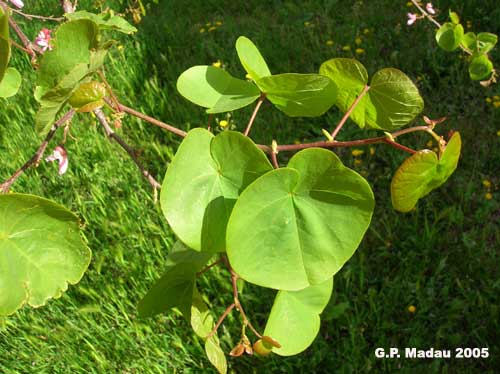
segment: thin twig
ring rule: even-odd
[[[93,111],[100,123],[103,127],[105,131],[108,138],[111,138],[117,142],[129,155],[138,167],[140,169],[141,173],[148,181],[152,186],[156,192],[161,186],[161,185],[145,168],[142,163],[137,156],[136,151],[130,146],[120,137],[112,130],[101,108],[98,108]]]
[[[112,101],[112,108],[119,112],[121,112],[119,108],[119,102],[110,85],[101,69],[98,69],[97,72],[102,81],[106,87],[107,90],[111,97]]]
[[[210,333],[206,338],[207,340],[211,338],[217,331],[220,326],[224,320],[236,305],[237,304],[233,303],[227,307],[225,311],[221,316],[216,324]]]
[[[196,277],[198,277],[200,276],[212,268],[216,266],[222,262],[224,260],[220,259],[219,260],[207,266],[198,272],[196,273]]]
[[[55,122],[46,136],[44,140],[40,145],[34,155],[20,168],[9,178],[5,182],[0,185],[0,193],[8,193],[12,184],[29,168],[32,166],[37,166],[40,161],[41,160],[48,145],[54,136],[57,130],[71,120],[75,113],[75,110],[71,110],[65,114],[65,115]]]
[[[19,49],[28,54],[30,54],[30,51],[22,46],[13,40],[11,39],[8,41],[15,47]]]
[[[329,141],[333,141],[338,133],[346,122],[363,97],[364,97],[370,88],[370,86],[366,85],[365,85],[363,89],[358,96],[344,115],[334,130],[332,131],[331,135],[332,139]]]
[[[9,17],[9,24],[18,36],[24,46],[27,50],[30,55],[31,55],[32,59],[36,59],[36,53],[42,54],[43,53],[41,49],[37,46],[32,43],[20,28],[16,22],[14,21],[12,17]]]
[[[133,109],[126,106],[118,102],[118,108],[122,111],[129,114],[148,122],[154,125],[162,128],[182,137],[184,137],[188,134],[186,132],[175,127],[171,125],[167,124],[152,117],[146,115]],[[106,102],[111,105],[111,101],[105,97]]]
[[[248,136],[257,114],[263,102],[265,101],[266,95],[265,93],[262,93],[255,107],[248,124],[244,132],[244,136]]]
[[[38,19],[46,21],[50,21],[61,22],[65,20],[65,18],[64,17],[44,16],[35,15],[23,13],[22,11],[15,9],[11,8],[12,11],[17,14],[28,19],[29,20],[34,19]]]

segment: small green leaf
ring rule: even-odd
[[[258,88],[251,82],[234,78],[229,73],[224,70],[210,66],[194,66],[182,73],[177,82],[177,88],[180,94],[188,100],[200,106],[207,108],[207,113],[215,113],[226,112],[239,109],[251,104],[261,95]]]
[[[498,41],[498,36],[494,34],[485,32],[484,32],[477,34],[478,49],[479,53],[483,53],[485,54],[489,52],[494,48]]]
[[[394,209],[403,212],[408,212],[414,208],[419,199],[425,196],[433,190],[444,184],[454,171],[457,166],[460,154],[461,142],[460,134],[456,132],[449,141],[439,160],[435,152],[428,150],[422,150],[414,154],[404,161],[394,175],[391,184],[391,196]]]
[[[320,324],[320,318],[319,316],[328,303],[333,289],[333,279],[331,278],[317,285],[308,287],[298,291],[279,291],[276,297],[264,331],[264,335],[270,336],[281,344],[281,348],[272,347],[272,351],[282,356],[289,356],[297,354],[303,351],[310,346],[319,332]]]
[[[449,17],[453,24],[458,25],[460,23],[460,19],[457,13],[450,10],[449,11]]]
[[[69,98],[69,103],[72,107],[76,109],[80,109],[96,102],[100,103],[104,102],[102,100],[106,95],[106,87],[102,83],[95,81],[83,83],[78,86],[78,87]]]
[[[458,48],[462,42],[464,35],[464,30],[462,25],[453,23],[447,22],[438,29],[436,33],[436,40],[439,46],[443,49],[450,52]]]
[[[332,277],[354,253],[369,225],[374,206],[373,194],[367,181],[352,170],[345,167],[334,153],[323,149],[311,148],[297,153],[290,161],[287,168],[283,168],[269,172],[252,183],[241,195],[235,205],[227,227],[227,255],[234,270],[246,281],[265,287],[283,290],[299,290],[314,284],[318,284]]]
[[[244,189],[257,178],[273,168],[264,153],[248,138],[237,132],[225,131],[215,137],[206,129],[198,128],[190,131],[183,141],[166,173],[161,192],[160,201],[164,215],[177,236],[190,247],[198,251],[225,251],[225,235],[227,222],[235,201]]]
[[[485,79],[489,77],[493,70],[493,64],[490,60],[487,55],[483,54],[473,56],[469,66],[469,75],[472,80],[481,80]]]
[[[475,33],[473,32],[467,32],[462,39],[462,45],[466,48],[473,52],[475,52],[477,49],[477,38]]]
[[[198,252],[190,249],[179,241],[174,244],[174,245],[167,257],[167,267],[163,276],[157,281],[140,302],[138,306],[138,312],[141,317],[150,317],[168,310],[175,307],[179,309],[180,311],[188,321],[191,319],[191,310],[193,295],[195,284],[196,273],[203,268],[212,255],[202,252]]]
[[[18,91],[21,85],[22,78],[19,72],[14,68],[7,68],[3,78],[0,82],[0,98],[7,98],[15,95]]]
[[[369,89],[350,115],[351,119],[362,128],[367,127],[386,130],[394,130],[412,121],[422,110],[424,104],[417,87],[403,72],[392,68],[385,68],[374,74],[369,85]],[[327,61],[320,66],[320,74],[325,75],[336,83],[338,90],[336,105],[341,111],[347,112],[357,98],[368,84],[368,74],[364,66],[356,59],[336,58]]]
[[[271,73],[265,61],[260,52],[253,42],[249,39],[241,35],[236,42],[236,48],[240,61],[244,68],[254,81],[256,81],[263,77],[270,76]]]
[[[256,83],[260,89],[273,104],[287,115],[293,117],[314,117],[322,115],[335,103],[337,91],[335,84],[329,78],[316,74],[293,74],[291,73],[269,76],[259,79]]]
[[[49,298],[58,298],[67,290],[68,284],[75,284],[79,282],[90,262],[91,254],[90,250],[83,241],[80,235],[80,227],[78,217],[63,207],[51,201],[36,196],[14,193],[0,195],[0,316],[10,315],[25,304],[35,307],[43,306]]]
[[[0,82],[1,82],[5,73],[7,69],[10,58],[11,53],[9,37],[9,23],[8,25],[9,9],[6,13],[0,5]]]
[[[205,345],[205,351],[208,358],[211,363],[217,370],[221,374],[227,374],[227,361],[224,352],[220,347],[219,340],[216,336],[212,336],[211,338],[206,340]]]
[[[109,17],[109,13],[101,14],[96,14],[85,11],[78,11],[73,13],[69,13],[65,15],[67,19],[71,21],[78,20],[89,20],[97,24],[101,29],[106,30],[106,29],[121,32],[126,34],[130,34],[134,33],[138,30],[123,18],[115,15]]]

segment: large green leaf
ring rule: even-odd
[[[91,13],[87,11],[78,11],[73,13],[69,13],[65,15],[67,19],[71,21],[78,20],[88,20],[92,21],[98,25],[100,29],[106,30],[107,29],[121,32],[126,34],[130,34],[134,33],[138,30],[123,18],[119,16],[110,16],[109,13],[105,14],[97,14]]]
[[[191,309],[191,325],[196,335],[206,340],[205,341],[205,350],[208,358],[220,374],[227,374],[227,362],[224,353],[220,347],[217,333],[208,339],[206,339],[214,327],[214,320],[208,307],[203,300],[197,289],[195,287],[193,295],[193,301]]]
[[[484,32],[477,34],[478,52],[482,53],[486,54],[494,48],[498,41],[498,36],[495,34]]]
[[[0,195],[0,316],[10,315],[24,304],[36,307],[44,305],[48,299],[60,297],[70,284],[77,284],[90,263],[91,253],[80,236],[79,220],[74,214],[54,202],[36,196],[13,193]]]
[[[447,22],[440,27],[436,32],[435,38],[439,46],[443,49],[447,51],[453,51],[459,47],[462,42],[464,35],[464,30],[462,24],[456,24],[451,22]]]
[[[323,76],[316,74],[300,74],[290,73],[264,77],[255,82],[260,89],[273,104],[287,115],[293,117],[301,116],[306,117],[314,117],[322,115],[335,103],[337,91],[335,84],[329,79]]]
[[[490,60],[486,54],[481,54],[477,55],[473,55],[469,67],[469,75],[472,80],[481,80],[485,79],[489,77],[493,70],[493,64]]]
[[[42,86],[44,90],[48,90],[58,85],[61,81],[68,74],[79,64],[90,64],[91,49],[97,49],[98,45],[98,27],[94,22],[87,20],[78,20],[65,23],[58,27],[55,33],[54,47],[52,51],[45,52],[40,62],[40,66],[38,74],[38,86]]]
[[[260,95],[258,88],[251,82],[232,77],[229,73],[222,69],[210,66],[194,66],[182,73],[177,80],[177,88],[180,94],[190,101],[200,106],[207,108],[207,113],[217,113],[230,111],[242,108],[254,102]]]
[[[392,68],[387,68],[379,71],[373,75],[368,90],[349,117],[362,128],[367,127],[386,130],[394,130],[412,121],[423,109],[423,101],[416,86],[403,72]],[[334,81],[338,89],[336,104],[341,111],[347,112],[357,98],[368,84],[368,74],[364,66],[358,60],[343,58],[335,58],[323,63],[320,68],[320,73]]]
[[[251,77],[255,81],[256,81],[263,77],[270,76],[271,73],[265,61],[260,52],[253,42],[249,39],[241,35],[236,42],[236,49],[241,63],[247,72]]]
[[[9,13],[4,11],[3,7],[0,6],[0,82],[1,82],[6,71],[10,58],[11,51],[10,47],[9,34],[9,26],[8,21]]]
[[[7,98],[15,95],[18,91],[22,82],[22,78],[19,72],[14,68],[7,68],[3,78],[0,82],[0,98]]]
[[[196,273],[203,268],[212,255],[205,252],[198,252],[190,249],[178,240],[174,245],[167,257],[167,267],[163,276],[157,281],[140,302],[138,306],[139,315],[142,317],[150,317],[166,311],[171,308],[177,307],[188,321],[191,317],[191,309],[194,289],[195,285]]]
[[[452,136],[440,158],[433,152],[429,150],[423,150],[416,153],[411,156],[403,162],[394,175],[391,184],[391,196],[394,209],[403,212],[408,212],[414,208],[418,200],[443,184],[449,178],[456,168],[459,160],[461,145],[461,141],[460,134],[457,132]]]
[[[311,148],[298,153],[290,160],[288,167],[269,172],[252,183],[241,195],[235,205],[227,227],[227,252],[230,262],[234,269],[243,279],[261,286],[284,290],[299,290],[314,284],[318,284],[332,277],[354,253],[369,225],[374,207],[374,196],[367,181],[352,170],[344,166],[335,154],[327,150]]]
[[[264,153],[248,138],[237,132],[225,131],[214,137],[210,132],[204,129],[198,128],[190,131],[183,141],[166,173],[161,192],[160,200],[162,208],[166,218],[176,235],[187,245],[195,250],[212,251],[224,251],[226,247],[225,242],[225,234],[227,222],[235,201],[249,183],[273,168]]]
[[[328,303],[333,289],[333,277],[320,284],[308,287],[302,290],[296,291],[279,291],[276,297],[264,331],[264,336],[269,336],[276,340],[280,343],[281,348],[273,347],[272,351],[282,356],[289,356],[297,354],[303,351],[311,345],[318,333],[320,328],[320,318],[319,316]]]

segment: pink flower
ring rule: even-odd
[[[426,9],[429,14],[433,15],[437,14],[436,13],[433,7],[432,3],[426,3]]]
[[[48,48],[48,50],[52,50],[52,48],[50,44],[51,38],[51,30],[44,28],[39,32],[39,33],[36,39],[35,38],[35,43],[40,47],[41,47],[43,52],[45,52]]]
[[[24,7],[24,4],[22,0],[10,0],[11,3],[15,6],[20,9]]]
[[[68,167],[68,160],[67,153],[64,147],[62,146],[56,146],[52,154],[45,159],[48,162],[52,162],[57,160],[59,164],[59,175],[63,175],[67,171]]]
[[[408,18],[407,25],[409,25],[409,26],[416,22],[417,18],[417,15],[412,13],[409,13],[407,14]]]

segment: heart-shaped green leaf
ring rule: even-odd
[[[15,95],[18,91],[21,86],[22,78],[19,72],[14,68],[7,68],[3,78],[0,82],[0,98],[7,98]]]
[[[163,276],[157,281],[140,302],[138,306],[138,312],[141,317],[150,317],[166,311],[171,308],[177,307],[188,321],[191,319],[191,309],[194,289],[195,285],[196,273],[202,269],[212,255],[206,252],[198,252],[190,249],[178,240],[174,245],[167,257],[167,267]]]
[[[485,54],[489,52],[494,48],[498,41],[498,36],[494,34],[485,32],[484,32],[477,34],[478,51],[479,53],[483,53]]]
[[[90,263],[91,253],[80,236],[79,220],[74,214],[54,202],[36,196],[13,193],[0,195],[0,316],[11,315],[24,304],[36,307],[44,305],[48,299],[60,297],[70,284],[77,284]]]
[[[207,113],[215,113],[226,112],[239,109],[248,105],[255,101],[260,95],[258,88],[251,82],[232,77],[229,73],[222,69],[210,66],[194,66],[182,73],[177,82],[177,89],[181,95],[190,101],[200,106],[207,108]]]
[[[344,166],[335,154],[323,149],[310,148],[297,153],[289,162],[288,167],[269,172],[252,183],[241,195],[233,209],[227,228],[227,253],[232,267],[245,280],[260,286],[283,290],[299,290],[314,284],[318,284],[332,277],[354,253],[369,225],[374,207],[374,196],[367,181],[352,170]]]
[[[378,71],[372,78],[368,89],[349,117],[362,128],[367,127],[386,130],[394,130],[410,122],[422,111],[424,103],[417,88],[407,76],[397,69],[389,68]],[[323,63],[320,68],[320,74],[325,75],[336,83],[338,90],[336,105],[341,111],[347,112],[358,96],[363,93],[368,85],[368,74],[364,66],[358,60],[343,58],[335,58]]]
[[[276,107],[287,115],[293,117],[314,117],[322,115],[335,103],[337,91],[335,84],[329,79],[323,76],[316,74],[282,74],[264,77],[255,82],[266,96]]]
[[[272,168],[265,154],[248,138],[237,132],[225,131],[216,136],[204,129],[198,128],[190,131],[183,141],[167,171],[162,187],[160,199],[162,209],[166,218],[176,235],[187,245],[195,250],[212,251],[225,251],[225,232],[228,219],[236,199],[249,184]]]
[[[263,77],[270,76],[271,73],[265,61],[260,52],[253,42],[249,39],[241,35],[236,42],[236,48],[240,61],[244,68],[254,81],[256,81]]]
[[[485,79],[489,77],[493,70],[493,64],[490,60],[487,55],[483,54],[473,56],[469,66],[469,75],[472,80],[481,80]]]
[[[106,95],[106,87],[102,83],[95,81],[83,83],[78,86],[69,99],[69,104],[74,108],[80,111],[83,111],[80,109],[87,107],[92,104],[97,103],[101,104],[103,99]]]
[[[282,356],[289,356],[297,354],[303,351],[311,345],[318,333],[320,328],[320,315],[330,299],[333,287],[333,277],[320,284],[308,287],[302,290],[296,291],[279,291],[276,297],[264,331],[264,336],[269,336],[276,340],[280,343],[281,348],[273,347],[272,351]]]
[[[96,14],[85,11],[78,11],[73,13],[69,13],[65,15],[67,19],[71,21],[78,20],[88,20],[92,21],[98,25],[101,29],[105,30],[107,29],[120,32],[127,34],[135,33],[138,30],[123,18],[119,16],[109,16],[109,14]]]
[[[0,82],[1,82],[6,71],[10,58],[11,53],[9,37],[9,28],[8,19],[9,15],[8,10],[6,12],[0,5]]]
[[[473,52],[475,52],[477,49],[477,38],[475,33],[473,32],[467,32],[462,39],[462,45],[466,48]]]
[[[440,27],[437,31],[435,37],[438,44],[441,48],[447,51],[453,51],[459,47],[462,42],[464,35],[464,30],[462,25],[449,22],[447,22]]]
[[[403,212],[408,212],[414,208],[418,200],[443,184],[449,178],[456,168],[459,160],[461,145],[460,133],[456,132],[452,136],[440,158],[433,152],[429,150],[423,150],[416,153],[411,156],[403,162],[394,175],[391,184],[391,196],[394,209]]]

